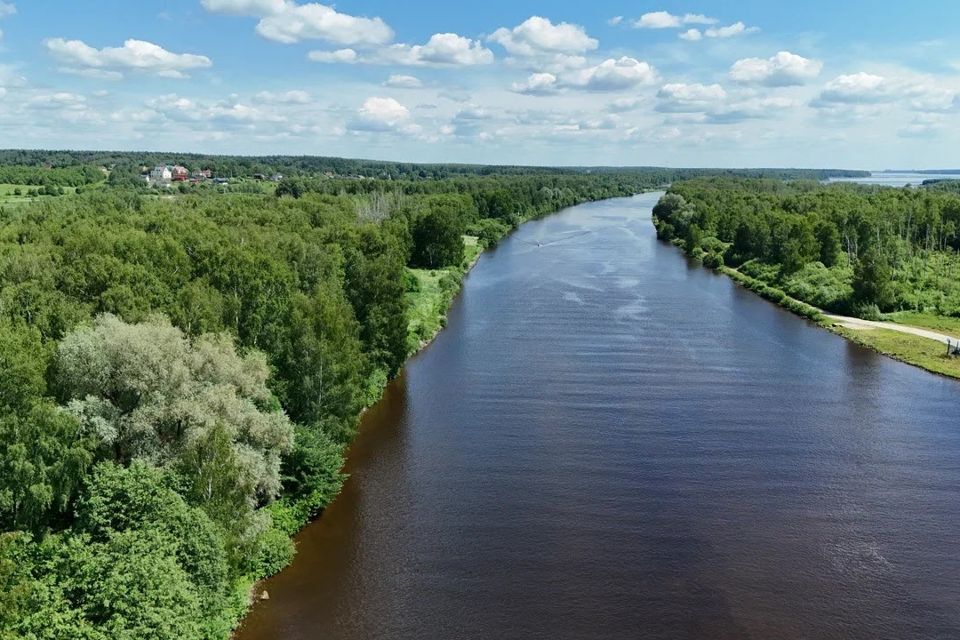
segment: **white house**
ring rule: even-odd
[[[167,184],[171,182],[172,178],[172,172],[170,168],[166,166],[157,166],[150,172],[150,182],[156,184]]]

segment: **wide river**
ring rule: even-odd
[[[265,584],[271,598],[255,607],[238,635],[240,640],[519,639],[895,639],[960,638],[960,384],[876,355],[779,309],[698,265],[655,237],[650,212],[660,193],[577,206],[525,226],[478,262],[450,314],[448,328],[390,385],[382,402],[367,414],[349,460],[350,481],[323,517],[300,533],[295,564]]]

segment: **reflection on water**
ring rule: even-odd
[[[480,262],[468,279],[445,332],[391,385],[383,402],[369,413],[351,453],[347,488],[322,519],[299,535],[296,563],[266,585],[272,599],[256,607],[238,636],[242,639],[530,638],[879,639],[960,637],[960,427],[956,412],[960,386],[874,354],[806,323],[686,260],[674,247],[656,241],[649,218],[657,193],[640,197],[581,206],[523,228]]]

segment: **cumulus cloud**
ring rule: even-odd
[[[384,86],[395,88],[413,89],[422,87],[422,83],[417,77],[410,75],[395,74],[390,76],[384,83]]]
[[[494,61],[494,54],[480,42],[452,33],[439,33],[432,36],[425,45],[394,44],[362,54],[350,48],[333,51],[313,51],[308,54],[309,59],[316,62],[353,64],[357,63],[387,65],[422,66],[470,66],[490,64]]]
[[[624,20],[624,16],[615,16],[607,20],[607,24],[611,26],[617,26],[621,24]]]
[[[661,112],[672,113],[692,113],[712,111],[717,109],[727,98],[727,94],[721,85],[717,84],[706,85],[698,83],[689,84],[681,83],[672,83],[663,86],[657,94],[658,102],[656,110]]]
[[[453,33],[439,33],[433,35],[425,45],[408,45],[400,44],[389,47],[386,52],[386,63],[393,62],[400,64],[415,65],[468,66],[489,64],[494,61],[493,53],[479,42]]]
[[[582,26],[566,23],[553,24],[549,19],[534,15],[512,29],[500,28],[487,39],[500,45],[513,56],[530,57],[546,54],[577,54],[596,49],[599,45],[598,41],[590,37]]]
[[[730,38],[760,31],[758,27],[748,27],[742,22],[737,22],[727,26],[705,29],[704,36],[708,38]]]
[[[353,49],[346,48],[333,51],[312,51],[308,53],[308,59],[315,62],[324,63],[351,64],[360,61],[360,55]]]
[[[818,77],[823,66],[822,62],[806,58],[787,51],[781,51],[769,58],[747,58],[736,61],[730,69],[730,76],[734,81],[744,84],[756,84],[773,87],[777,87],[801,85]]]
[[[680,33],[678,37],[681,39],[689,41],[697,41],[701,40],[703,36],[701,30],[693,28]]]
[[[649,85],[654,83],[658,77],[655,70],[649,63],[625,56],[618,59],[608,59],[595,66],[586,68],[576,72],[566,79],[566,84],[591,91],[612,91],[628,89],[640,85]]]
[[[44,41],[48,51],[57,59],[75,69],[115,75],[123,71],[135,71],[173,78],[185,78],[187,70],[211,67],[212,63],[210,59],[203,55],[173,53],[155,44],[141,40],[129,39],[120,47],[94,48],[79,40],[66,40],[59,37]]]
[[[322,40],[338,45],[350,46],[365,45],[382,45],[391,41],[394,35],[393,30],[379,17],[370,18],[355,16],[339,12],[333,7],[318,3],[297,4],[291,0],[202,0],[202,5],[211,12],[253,16],[260,18],[255,30],[258,34],[266,39],[290,45],[304,40]]]
[[[358,132],[400,133],[412,133],[420,128],[411,122],[411,114],[409,109],[393,98],[387,97],[371,97],[366,99],[354,117],[347,124],[347,130]]]
[[[863,72],[839,76],[830,81],[824,88],[816,102],[820,104],[831,103],[854,104],[873,104],[890,101],[895,97],[888,82],[884,77]]]
[[[657,29],[678,28],[685,25],[697,24],[704,25],[711,25],[717,23],[716,19],[700,14],[694,14],[688,13],[682,16],[674,15],[666,11],[656,11],[643,14],[641,17],[633,21],[633,27],[640,29]]]
[[[526,81],[512,84],[512,89],[514,92],[528,95],[535,95],[539,96],[556,94],[559,88],[557,76],[551,73],[542,72],[531,74]]]

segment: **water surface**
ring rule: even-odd
[[[322,518],[299,535],[296,563],[265,585],[272,598],[254,609],[239,636],[241,640],[512,639],[904,639],[960,637],[960,385],[876,355],[793,316],[693,263],[655,237],[649,212],[659,193],[577,207],[523,227],[496,250],[482,257],[450,314],[449,326],[388,390],[383,402],[369,413],[351,453],[347,488]]]

